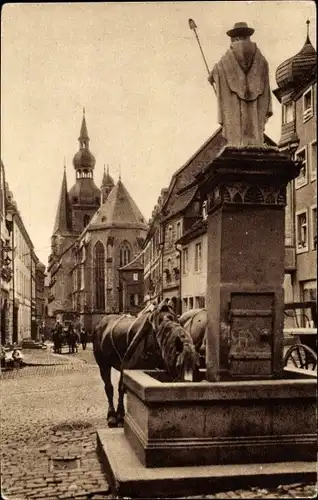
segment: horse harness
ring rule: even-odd
[[[123,318],[130,317],[130,315],[123,314],[118,318],[117,318],[110,330],[110,337],[112,345],[116,353],[121,364],[123,363],[123,359],[120,354],[117,348],[113,337],[113,333],[115,328],[120,322]],[[138,334],[139,334],[142,327],[144,327],[145,323],[146,322],[142,323],[141,327],[139,328],[131,341],[131,342],[129,342],[130,334],[136,322],[139,318],[139,316],[137,316],[134,320],[130,326],[127,331],[126,338],[126,344],[127,346],[126,351],[127,351],[130,344]],[[147,346],[147,338],[146,336],[145,349]]]

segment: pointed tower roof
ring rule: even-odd
[[[79,139],[78,137],[79,145],[79,151],[75,155],[73,159],[73,163],[75,170],[80,169],[86,169],[93,170],[95,166],[96,162],[94,155],[91,152],[89,148],[89,139],[85,115],[85,108],[83,108],[83,115]]]
[[[109,171],[109,167],[107,164],[107,172],[104,164],[104,170],[102,182],[102,186],[100,187],[113,186],[115,185],[114,182],[113,178],[110,176]]]
[[[130,228],[147,230],[148,226],[145,219],[134,201],[120,179],[114,188],[113,188],[104,204],[102,205],[94,215],[87,229],[102,228]]]
[[[84,140],[89,140],[89,139],[86,122],[85,113],[85,108],[83,108],[83,115],[81,127],[80,132],[79,141]]]
[[[64,170],[62,183],[58,205],[56,215],[53,233],[54,234],[58,231],[63,234],[68,233],[72,230],[71,223],[71,207],[67,190],[66,170],[64,165]]]

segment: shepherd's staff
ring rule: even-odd
[[[196,38],[202,55],[207,71],[210,77],[210,71],[204,54],[199,38],[197,32],[197,27],[193,19],[190,18],[188,22],[189,22],[189,26],[192,31],[194,31],[195,35]],[[211,82],[213,88],[216,95],[216,90],[213,82]]]

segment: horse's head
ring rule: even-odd
[[[176,366],[175,370],[176,374],[176,378],[181,381],[194,381],[198,379],[198,377],[200,362],[199,355],[194,346],[192,339],[184,338],[182,331],[181,335],[176,337],[175,340],[176,352],[177,356],[175,364]]]
[[[194,345],[191,335],[178,323],[175,311],[171,303],[163,301],[153,311],[149,319],[152,326],[154,335],[163,360],[168,372],[172,375],[175,380],[186,381],[192,381],[198,378],[199,358]]]

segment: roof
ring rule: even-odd
[[[194,154],[188,161],[173,174],[170,184],[168,194],[166,198],[166,201],[163,206],[165,216],[170,216],[171,210],[175,203],[175,199],[178,195],[178,191],[193,183],[195,180],[197,174],[208,164],[215,158],[226,142],[222,135],[222,129],[220,126],[214,133]]]
[[[63,234],[68,233],[72,230],[71,215],[71,207],[67,190],[67,186],[66,171],[64,167],[64,172],[58,205],[56,215],[53,233],[54,234],[59,231]]]
[[[86,122],[85,113],[85,108],[83,111],[83,117],[80,131],[80,135],[79,140],[89,140],[89,139]]]
[[[190,203],[193,199],[197,190],[197,185],[193,185],[193,186],[179,194],[174,198],[173,202],[170,206],[169,213],[167,217],[168,218],[179,213],[187,208]]]
[[[104,167],[104,171],[102,180],[102,184],[101,187],[108,186],[114,186],[115,184],[113,178],[110,176],[109,171],[109,167],[107,164],[107,172],[105,169],[105,165]]]
[[[120,179],[117,184],[112,189],[104,204],[96,212],[87,227],[88,230],[92,229],[117,227],[147,230],[147,224],[145,219],[134,201]]]

